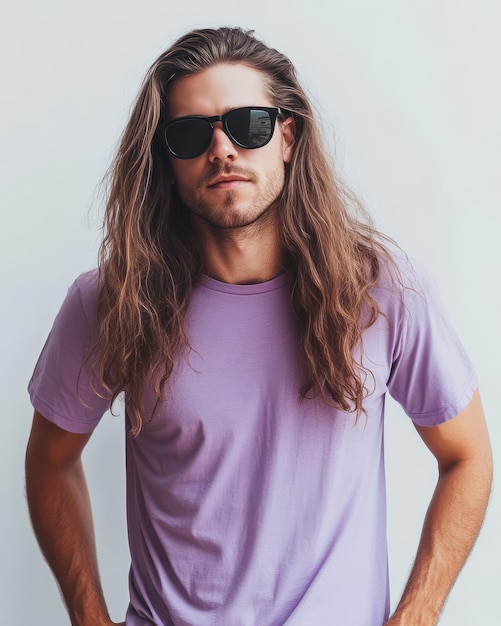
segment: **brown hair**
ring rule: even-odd
[[[278,201],[280,230],[291,287],[291,303],[309,376],[298,393],[303,397],[320,396],[327,404],[360,414],[363,410],[363,399],[369,392],[364,383],[369,373],[354,356],[355,348],[361,344],[363,330],[373,324],[380,312],[370,290],[379,279],[382,256],[389,260],[382,238],[358,203],[346,193],[334,176],[332,165],[327,158],[308,98],[297,80],[295,69],[287,57],[255,38],[252,32],[237,28],[201,29],[184,35],[157,59],[147,74],[109,174],[109,194],[104,223],[105,233],[100,252],[100,288],[98,298],[97,378],[113,400],[124,390],[133,436],[153,414],[145,416],[143,397],[146,384],[152,384],[159,405],[176,357],[188,347],[184,321],[192,292],[202,272],[202,261],[195,246],[189,224],[176,195],[168,160],[155,132],[159,123],[166,119],[169,83],[174,76],[195,73],[219,63],[243,63],[264,73],[272,102],[294,116],[295,142],[291,163],[286,166],[284,189]]]

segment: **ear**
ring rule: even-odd
[[[282,133],[282,145],[283,157],[284,163],[289,163],[292,157],[293,151],[293,147],[295,139],[295,122],[292,114],[280,124]]]

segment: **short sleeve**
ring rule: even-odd
[[[472,365],[446,314],[436,288],[424,270],[418,266],[412,268],[412,278],[407,270],[403,275],[402,295],[398,320],[392,320],[395,324],[395,334],[390,377],[387,385],[391,396],[397,400],[415,423],[422,426],[435,426],[456,416],[467,406],[477,386],[477,379]]]
[[[96,310],[97,271],[80,275],[70,288],[58,314],[41,353],[28,386],[31,401],[35,409],[47,419],[65,430],[76,433],[88,433],[94,429],[102,416],[110,407],[110,403],[93,374],[92,361],[92,348],[95,342],[97,317]]]

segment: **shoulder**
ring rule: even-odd
[[[79,275],[70,286],[55,321],[55,328],[59,327],[72,326],[75,328],[87,329],[93,331],[97,323],[97,302],[99,286],[99,273],[97,268]]]
[[[69,288],[67,297],[78,301],[82,307],[85,313],[93,315],[96,309],[99,289],[99,270],[96,268],[79,275],[74,281]]]
[[[80,274],[73,282],[69,289],[70,293],[73,292],[77,294],[83,300],[96,300],[99,286],[99,270],[95,268],[91,270]]]
[[[379,260],[379,274],[377,282],[373,288],[373,295],[380,304],[392,302],[396,304],[404,305],[413,302],[417,299],[426,299],[426,295],[435,288],[435,282],[423,262],[418,259],[409,257],[402,249],[394,246],[386,248],[385,253],[381,253]]]

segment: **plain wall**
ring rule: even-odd
[[[225,2],[178,2],[110,0],[24,2],[5,0],[0,7],[1,125],[2,356],[0,381],[4,406],[1,438],[0,515],[0,622],[14,626],[32,624],[59,626],[68,623],[57,589],[32,535],[24,493],[24,451],[33,412],[25,388],[56,313],[70,283],[81,272],[95,266],[102,202],[98,184],[108,165],[147,67],[177,36],[196,26],[240,25],[255,28],[258,35],[291,57],[321,116],[326,136],[335,153],[338,171],[361,198],[381,229],[396,239],[409,254],[423,260],[439,282],[450,317],[477,368],[496,455],[500,445],[497,356],[501,346],[499,324],[500,219],[501,67],[501,6],[497,0],[418,0],[337,0]],[[386,432],[390,561],[393,605],[398,598],[413,559],[424,513],[436,478],[435,464],[400,408],[389,401]],[[128,558],[125,519],[123,420],[107,415],[93,437],[85,454],[95,518],[99,558],[105,592],[113,618],[122,618],[126,607]],[[445,626],[499,625],[500,498],[494,491],[483,532],[453,591],[441,622]]]

